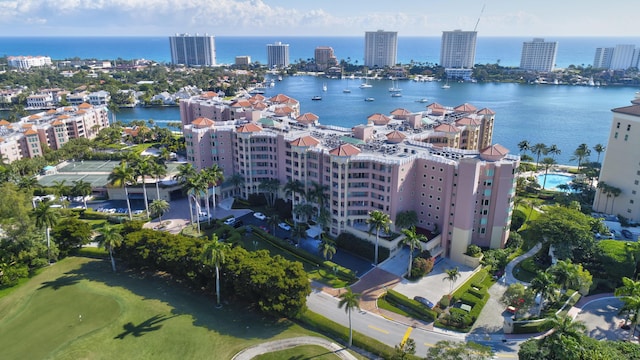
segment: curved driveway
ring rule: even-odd
[[[287,349],[305,345],[316,345],[326,348],[337,356],[344,360],[357,360],[357,358],[350,354],[347,349],[323,338],[308,336],[303,337],[299,337],[272,341],[256,345],[243,350],[234,356],[231,360],[250,360],[259,355],[263,354]]]

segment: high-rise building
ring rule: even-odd
[[[372,68],[376,67],[380,68],[393,66],[396,65],[397,57],[397,32],[378,30],[378,31],[365,33],[365,52],[364,65]]]
[[[244,56],[236,56],[235,59],[235,65],[250,65],[251,63],[251,57],[246,55]]]
[[[169,37],[172,62],[174,65],[199,66],[216,66],[215,41],[214,36],[206,35],[175,34],[177,35]]]
[[[541,38],[534,38],[533,41],[523,43],[520,66],[521,69],[526,70],[544,72],[552,72],[555,65],[557,51],[557,42],[546,42]]]
[[[470,69],[474,67],[475,58],[477,35],[477,31],[469,31],[456,30],[452,31],[443,31],[441,44],[440,65],[445,68],[463,68]]]
[[[598,212],[608,214],[621,215],[633,222],[640,222],[640,161],[640,147],[638,143],[640,136],[640,94],[636,92],[636,97],[629,106],[612,109],[613,119],[605,154],[600,173],[599,182],[594,200],[593,209]]]
[[[337,65],[337,60],[332,47],[326,46],[320,46],[316,48],[314,54],[315,62],[318,70],[323,71],[332,66]]]
[[[638,64],[633,64],[634,56],[636,50],[635,45],[623,44],[625,45],[616,45],[611,60],[610,69],[615,70],[625,70]]]
[[[600,47],[596,49],[593,65],[593,68],[604,69],[609,69],[611,65],[611,61],[614,50],[614,47]]]
[[[270,69],[275,68],[286,68],[289,64],[289,44],[283,44],[279,41],[272,44],[267,44],[267,54],[268,66]]]

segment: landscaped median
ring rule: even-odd
[[[563,295],[561,301],[562,305],[558,310],[547,312],[543,318],[517,321],[514,320],[507,324],[505,328],[505,333],[509,333],[509,329],[513,333],[517,334],[538,333],[550,330],[552,326],[551,322],[549,321],[552,316],[565,316],[574,304],[575,305],[580,299],[581,295],[579,292],[572,290],[567,290]]]

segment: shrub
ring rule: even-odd
[[[431,272],[433,268],[435,261],[433,258],[426,259],[419,257],[414,259],[413,260],[412,267],[410,277],[412,279],[418,279]]]
[[[472,244],[468,246],[466,254],[473,257],[479,257],[482,253],[482,251],[480,247],[474,244]]]
[[[375,250],[375,244],[364,239],[359,238],[352,234],[344,232],[339,235],[336,239],[336,245],[340,248],[348,251],[354,254],[357,254],[366,259],[373,261]],[[379,245],[379,262],[383,261],[389,257],[390,252],[388,248]]]
[[[450,299],[448,295],[443,295],[438,304],[439,304],[440,307],[444,309],[450,306]]]
[[[510,231],[514,232],[521,228],[521,227],[524,223],[525,222],[527,217],[525,213],[523,211],[516,209],[514,209],[512,215],[512,219],[510,227]]]
[[[408,298],[404,295],[392,290],[388,290],[385,298],[389,303],[400,306],[412,312],[418,314],[422,319],[429,321],[433,321],[437,317],[437,313],[433,310],[429,309],[425,306],[414,300]]]

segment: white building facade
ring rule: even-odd
[[[174,36],[169,37],[172,63],[176,65],[197,66],[216,66],[215,37],[207,34],[201,35],[177,34]]]
[[[397,57],[397,32],[378,30],[379,31],[365,33],[365,52],[364,65],[373,68],[379,68],[390,67],[396,65]]]
[[[441,44],[440,65],[446,68],[465,68],[470,69],[474,67],[476,49],[477,35],[477,31],[469,31],[456,30],[452,31],[443,31]]]
[[[543,72],[549,72],[553,71],[556,60],[558,42],[546,42],[541,38],[534,38],[533,41],[523,43],[520,66],[521,69],[525,70]]]
[[[267,57],[268,65],[269,69],[280,68],[285,68],[289,66],[289,44],[284,44],[278,41],[273,44],[267,44]]]

